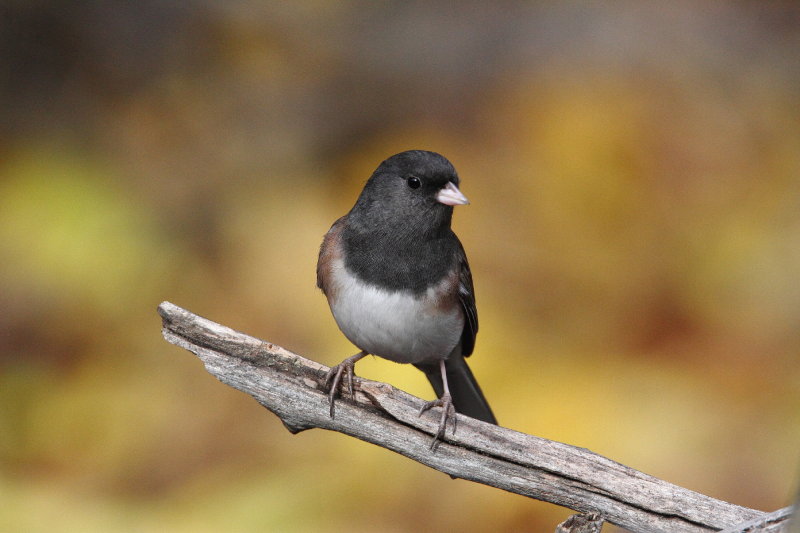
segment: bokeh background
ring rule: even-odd
[[[531,2],[218,2],[2,2],[0,19],[0,530],[9,532],[552,531],[571,511],[451,478],[371,445],[317,429],[294,436],[256,402],[208,376],[197,358],[162,341],[156,307],[162,299],[330,365],[355,351],[338,331],[314,280],[318,245],[331,223],[349,209],[371,171],[387,156],[412,147],[440,151],[454,162],[472,205],[457,209],[454,226],[469,253],[482,324],[472,365],[503,426],[581,446],[674,483],[744,506],[770,511],[789,504],[800,474],[800,7],[794,2],[545,3]],[[365,359],[358,372],[430,399],[433,395],[421,372],[388,362]]]

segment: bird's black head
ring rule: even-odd
[[[438,153],[420,150],[412,150],[397,154],[383,161],[368,180],[351,213],[351,222],[367,225],[364,229],[377,226],[391,226],[395,232],[407,230],[411,233],[426,233],[449,229],[453,206],[468,203],[467,199],[458,191],[459,178],[452,164]]]

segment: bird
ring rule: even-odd
[[[419,415],[435,407],[442,408],[438,429],[431,446],[435,448],[444,437],[448,419],[456,430],[456,412],[494,424],[498,422],[465,359],[473,353],[479,325],[472,276],[463,246],[451,228],[454,206],[470,204],[459,188],[460,180],[452,163],[439,153],[423,150],[409,150],[394,155],[381,162],[366,182],[352,209],[334,222],[323,238],[317,263],[317,285],[325,295],[338,328],[360,351],[331,368],[326,377],[331,418],[335,415],[335,400],[346,376],[350,397],[353,397],[354,363],[370,354],[398,363],[412,364],[425,373],[438,398],[420,408]]]

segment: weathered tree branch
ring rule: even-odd
[[[705,532],[723,530],[730,532],[782,532],[790,513],[788,508],[771,514],[730,504],[671,484],[618,463],[584,449],[517,432],[458,415],[457,433],[447,432],[445,439],[433,452],[429,444],[437,429],[438,413],[417,414],[424,401],[385,384],[357,378],[355,399],[346,394],[338,401],[335,419],[330,418],[324,380],[328,368],[273,344],[256,339],[200,317],[165,301],[157,308],[164,321],[162,332],[166,340],[197,354],[209,372],[222,382],[248,394],[279,417],[293,434],[313,427],[334,430],[389,449],[447,474],[591,514],[635,532]]]

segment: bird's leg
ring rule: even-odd
[[[441,397],[436,400],[426,403],[419,411],[420,416],[426,411],[434,407],[442,407],[442,412],[438,429],[431,446],[431,450],[435,450],[438,444],[444,437],[448,417],[452,419],[453,423],[453,433],[455,433],[457,423],[456,412],[452,402],[452,398],[449,389],[446,371],[445,359],[440,360],[440,369],[442,377],[444,391]]]
[[[339,364],[331,368],[326,375],[325,383],[329,388],[330,417],[334,419],[335,405],[335,397],[342,379],[342,375],[346,373],[347,376],[348,388],[351,398],[354,398],[353,377],[354,379],[354,367],[355,363],[367,355],[367,352],[362,351],[346,359]]]

